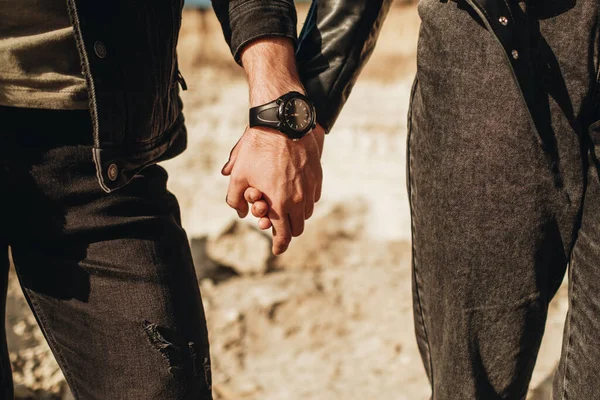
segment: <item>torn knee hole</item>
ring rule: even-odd
[[[182,369],[183,365],[182,353],[181,349],[172,342],[166,339],[164,334],[159,327],[159,326],[148,321],[143,321],[143,328],[150,342],[161,354],[167,361],[169,366],[169,371],[171,374],[175,370]]]
[[[179,371],[184,370],[186,365],[191,365],[191,370],[195,378],[203,378],[208,387],[211,388],[211,373],[210,358],[199,356],[194,342],[187,342],[188,345],[180,345],[177,343],[186,343],[185,341],[178,340],[175,333],[165,328],[162,328],[157,325],[146,320],[143,323],[143,328],[150,342],[161,354],[167,360],[169,367],[169,372],[172,373]]]

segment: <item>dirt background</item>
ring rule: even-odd
[[[233,63],[212,11],[185,11],[179,49],[182,71],[190,89],[182,94],[190,137],[188,150],[183,155],[164,164],[170,174],[169,187],[180,199],[184,224],[191,241],[207,313],[212,349],[215,399],[240,400],[350,400],[426,400],[430,392],[414,339],[410,285],[410,220],[405,185],[406,118],[410,86],[415,69],[415,56],[419,22],[415,6],[397,4],[392,10],[371,61],[355,89],[334,131],[326,140],[323,164],[325,173],[323,197],[303,236],[293,242],[287,254],[276,259],[269,256],[269,238],[254,228],[255,220],[237,221],[236,214],[223,203],[227,182],[218,172],[244,128],[247,105],[247,88],[240,69]],[[18,399],[72,399],[66,384],[22,296],[18,283],[11,279],[8,298],[7,331]],[[562,330],[567,304],[564,286],[551,306],[545,338],[533,380],[530,399],[549,399],[548,384],[559,355]],[[298,8],[301,21],[306,12],[305,6]]]

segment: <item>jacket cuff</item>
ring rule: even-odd
[[[231,40],[230,45],[231,51],[237,63],[241,65],[240,54],[245,45],[254,40],[262,37],[273,36],[278,36],[287,37],[293,40],[295,47],[297,40],[297,15],[293,0],[247,0],[232,8],[229,12],[229,17],[231,28]]]

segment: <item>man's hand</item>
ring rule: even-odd
[[[226,202],[238,211],[239,217],[245,217],[248,212],[248,203],[252,203],[252,214],[260,218],[259,227],[267,230],[272,223],[273,233],[273,253],[277,255],[283,253],[287,249],[292,238],[302,234],[305,220],[312,215],[315,204],[321,197],[322,172],[320,160],[323,138],[322,129],[313,131],[298,141],[293,141],[285,136],[266,129],[247,129],[232,151],[229,161],[222,170],[223,174],[231,178]]]
[[[258,218],[258,225],[261,230],[265,230],[272,227],[272,223],[267,216],[269,208],[267,203],[264,199],[262,193],[257,189],[250,187],[244,192],[244,198],[247,203],[251,204],[250,209],[251,212],[254,217]],[[230,175],[237,157],[238,147],[237,149],[237,143],[230,155],[230,158],[223,168],[222,173],[226,176]],[[313,133],[317,140],[321,157],[323,151],[325,132],[323,128],[318,124]],[[244,219],[248,212],[245,204],[241,204],[242,209],[237,214]],[[310,215],[305,217],[310,219]]]
[[[273,253],[277,255],[283,253],[288,247],[292,237],[298,236],[304,231],[304,221],[312,215],[315,202],[319,200],[321,194],[322,174],[320,159],[323,143],[324,130],[317,128],[299,140],[294,141],[275,130],[267,128],[253,128],[245,131],[242,137],[231,152],[230,159],[223,169],[223,174],[231,177],[226,202],[237,210],[240,217],[245,217],[249,211],[248,203],[252,203],[252,213],[260,218],[259,226],[264,229],[273,228]],[[269,37],[258,39],[245,46],[241,54],[241,59],[248,81],[250,92],[250,108],[270,102],[284,94],[293,91],[305,93],[296,70],[293,42],[289,39],[282,37]]]

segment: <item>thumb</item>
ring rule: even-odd
[[[221,172],[223,176],[229,176],[231,173],[235,164],[239,150],[240,143],[243,137],[243,134],[242,136],[231,150],[228,161],[227,161],[223,167]]]
[[[235,164],[235,158],[232,154],[229,159],[223,167],[221,173],[224,176],[229,176],[231,173]]]

